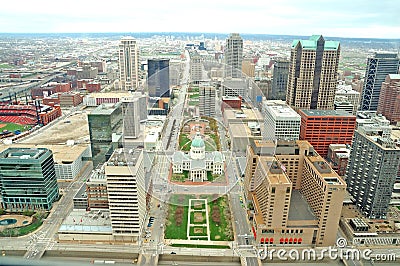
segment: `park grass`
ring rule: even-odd
[[[179,174],[181,173],[176,173],[172,174],[171,179],[171,181],[178,182],[186,182],[184,181],[188,180],[189,176],[189,171],[185,170],[184,169],[183,173]]]
[[[178,247],[195,248],[206,248],[223,249],[230,249],[230,247],[225,245],[210,245],[192,244],[171,244],[172,247]]]
[[[192,236],[199,237],[197,236],[202,236],[206,237],[208,235],[207,232],[207,227],[205,226],[191,226],[189,230],[189,234],[190,234],[192,240]],[[200,228],[202,229],[202,233],[196,233],[194,232],[196,228]]]
[[[179,136],[179,146],[182,151],[189,151],[191,146],[191,142],[193,142],[188,138],[188,134],[182,134],[182,132]]]
[[[209,213],[210,235],[210,240],[225,241],[233,241],[233,237],[232,230],[228,230],[232,227],[230,223],[230,215],[226,215],[226,214],[229,209],[227,198],[228,197],[224,196],[218,198],[211,202],[209,202],[209,207],[210,213]],[[212,209],[215,205],[219,207],[220,213],[220,223],[215,223],[212,219]],[[229,233],[227,232],[230,231]]]
[[[194,93],[188,96],[190,97],[188,98],[193,99],[198,99],[199,97],[199,93]]]
[[[13,68],[15,68],[7,63],[0,63],[0,69]]]
[[[193,198],[193,195],[173,194],[170,199],[169,209],[168,210],[168,215],[165,230],[165,239],[187,239],[188,213],[188,206],[189,198]],[[179,206],[183,206],[183,210],[182,221],[181,225],[178,226],[176,223],[175,214],[176,208]]]

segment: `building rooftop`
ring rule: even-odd
[[[104,103],[95,108],[90,114],[91,115],[111,115],[116,109],[120,107],[121,103],[119,102],[117,103]]]
[[[38,160],[47,150],[43,148],[37,148],[19,147],[21,148],[11,147],[13,148],[8,148],[4,150],[0,153],[0,159],[9,159],[13,160],[18,159],[25,160],[23,159]]]
[[[288,119],[293,118],[300,121],[301,119],[300,115],[286,104],[284,105],[277,104],[275,105],[270,104],[266,103],[268,104],[264,104],[265,109],[276,119],[279,118]]]
[[[88,95],[87,95],[88,97],[97,98],[122,98],[129,97],[133,96],[133,94],[129,92],[125,91],[118,91],[116,92],[97,92],[91,93]]]
[[[303,49],[312,50],[316,50],[317,46],[317,42],[320,37],[323,37],[320,35],[314,35],[310,37],[309,40],[294,40],[291,47],[294,48],[300,43]],[[337,41],[325,41],[324,44],[324,50],[338,50],[340,46],[340,43]]]
[[[259,158],[259,162],[266,171],[267,173],[267,179],[268,177],[270,183],[273,184],[291,184],[291,182],[287,176],[283,171],[281,168],[281,165],[277,162],[275,158],[270,156],[260,156]]]
[[[355,116],[343,110],[317,110],[313,109],[311,110],[301,109],[300,112],[302,112],[307,116],[342,116],[351,117],[349,116],[355,117]]]
[[[295,190],[293,188],[291,195],[289,212],[288,216],[288,220],[316,220],[316,217],[312,209],[303,196],[300,192],[301,191]]]
[[[88,211],[81,209],[74,209],[66,218],[61,225],[58,232],[61,233],[76,233],[81,234],[85,233],[92,234],[112,234],[112,230],[109,210],[94,210]]]

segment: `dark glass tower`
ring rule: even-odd
[[[149,97],[170,97],[169,73],[169,59],[148,59],[148,79]]]

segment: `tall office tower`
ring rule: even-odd
[[[216,100],[216,96],[215,87],[214,87],[210,85],[200,85],[199,90],[199,109],[200,115],[205,116],[214,117],[216,113],[216,106],[215,104]]]
[[[107,183],[108,201],[110,212],[110,217],[114,240],[125,242],[136,242],[140,240],[140,236],[142,232],[146,209],[145,174],[143,160],[143,150],[130,150],[128,154],[121,149],[117,149],[112,155],[105,166],[105,172]]]
[[[243,40],[238,33],[232,33],[226,41],[225,48],[224,47],[225,65],[225,77],[240,78],[242,77],[242,71],[241,73],[242,68],[243,52]]]
[[[388,74],[385,80],[382,84],[382,87],[380,92],[378,108],[377,112],[385,116],[391,123],[395,123],[400,122],[400,74]]]
[[[286,94],[287,86],[289,71],[289,60],[284,60],[286,59],[278,58],[274,64],[273,71],[273,76],[271,90],[271,94],[267,96],[267,99],[274,100],[281,100],[285,101],[286,99]]]
[[[355,132],[345,177],[349,192],[354,199],[355,204],[360,211],[369,218],[374,219],[379,219],[386,218],[388,208],[400,161],[400,150],[390,138],[390,129],[389,125],[370,124],[359,127]]]
[[[337,74],[340,52],[340,44],[336,41],[325,41],[321,35],[314,35],[308,40],[294,40],[291,47],[291,52],[288,81],[286,100],[289,105],[296,110],[301,109],[334,109],[334,98],[337,81]]]
[[[139,85],[139,50],[136,41],[133,37],[123,37],[119,46],[119,75],[121,86],[123,90],[133,91],[137,89]]]
[[[170,97],[170,86],[169,81],[170,83],[169,70],[169,59],[148,59],[148,83],[149,97]]]
[[[198,84],[199,83],[203,80],[203,67],[204,69],[203,63],[203,59],[200,54],[196,51],[194,51],[190,53],[190,78],[191,82]]]
[[[276,100],[268,100],[263,103],[264,124],[263,139],[268,140],[299,140],[301,119],[300,115],[287,105],[284,101]]]
[[[398,74],[399,72],[400,60],[396,53],[375,53],[375,55],[367,60],[367,65],[364,84],[362,94],[361,106],[361,110],[369,110],[373,111],[377,110],[382,82],[384,82],[387,75],[390,74]]]
[[[138,138],[141,132],[140,127],[140,122],[139,124],[140,118],[140,103],[138,98],[127,98],[122,100],[122,105],[123,127],[123,132],[124,138]]]
[[[316,153],[311,145],[306,141],[277,141],[275,156],[257,156],[253,151],[255,144],[248,145],[248,161],[253,160],[255,164],[247,163],[246,168],[245,180],[251,180],[245,188],[247,192],[247,204],[253,207],[249,213],[252,223],[252,228],[256,243],[265,243],[275,245],[287,245],[291,246],[302,245],[330,246],[335,243],[342,206],[346,188],[346,182],[333,171],[323,158]]]
[[[123,119],[122,112],[121,103],[114,104],[101,104],[90,113],[88,115],[88,121],[92,156],[93,160],[93,164],[95,168],[100,164],[102,164],[106,162],[113,151],[118,145],[118,137],[122,137],[123,127]]]
[[[327,156],[330,143],[331,144],[351,144],[352,139],[356,124],[356,116],[352,115],[345,111],[341,110],[298,110],[301,117],[300,139],[309,141],[310,143],[321,156],[325,158]]]
[[[52,152],[44,148],[8,148],[0,153],[0,189],[2,201],[2,208],[14,211],[23,211],[29,209],[51,210],[53,203],[59,198],[59,191],[56,176]]]
[[[339,85],[336,87],[335,98],[335,109],[336,111],[336,106],[344,106],[346,102],[347,106],[351,105],[352,106],[351,110],[351,114],[356,115],[357,110],[359,109],[360,103],[360,93],[354,90],[353,90],[351,85]]]

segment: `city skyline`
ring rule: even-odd
[[[182,0],[164,1],[158,1],[150,5],[146,2],[133,3],[118,1],[106,6],[98,5],[93,1],[80,1],[72,0],[61,8],[53,8],[50,1],[45,0],[32,2],[23,0],[19,5],[5,4],[0,11],[0,19],[1,23],[0,32],[7,33],[74,33],[97,32],[196,32],[225,33],[234,32],[254,34],[302,35],[321,34],[334,37],[374,38],[400,38],[400,20],[396,13],[395,2],[386,0],[378,2],[357,0],[352,2],[324,0],[324,5],[314,0],[300,2],[288,0],[270,3],[266,3],[258,0],[252,1],[251,5],[241,1],[224,1],[216,3],[209,0],[188,3]]]

